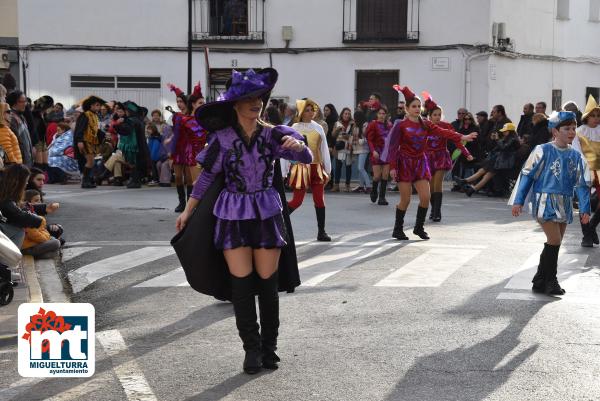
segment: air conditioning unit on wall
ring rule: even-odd
[[[0,50],[0,69],[9,69],[10,67],[10,63],[9,59],[8,50]]]

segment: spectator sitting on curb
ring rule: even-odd
[[[37,228],[25,228],[25,236],[22,248],[22,253],[25,255],[30,255],[36,258],[47,259],[51,259],[55,257],[61,245],[61,240],[52,237],[46,227],[46,220],[42,217],[43,224]],[[30,211],[33,212],[33,205],[41,203],[41,193],[37,190],[34,189],[25,191],[25,200]]]

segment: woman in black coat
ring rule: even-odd
[[[7,221],[0,223],[0,228],[17,246],[21,247],[25,235],[24,228],[39,228],[43,222],[42,218],[32,213],[23,210],[18,206],[24,195],[30,173],[29,169],[25,166],[21,164],[13,164],[5,169],[0,180],[0,212]]]
[[[459,182],[461,184],[465,185],[465,194],[470,197],[474,193],[483,188],[496,174],[499,170],[512,170],[515,166],[515,159],[517,150],[520,146],[520,142],[516,132],[516,126],[512,123],[506,123],[502,129],[500,129],[498,134],[491,135],[502,135],[488,157],[483,163],[482,167],[473,175]],[[479,180],[474,186],[469,184],[474,183]]]

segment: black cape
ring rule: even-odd
[[[231,289],[230,274],[222,252],[214,247],[214,233],[216,222],[216,218],[213,213],[214,205],[221,191],[224,187],[224,176],[220,173],[200,201],[184,229],[175,235],[171,241],[183,268],[188,282],[194,290],[221,300],[231,300]],[[277,189],[283,205],[283,216],[288,236],[287,245],[281,249],[281,255],[279,261],[279,291],[293,292],[300,285],[300,281],[295,244],[280,168],[279,160],[277,160],[274,168],[273,187]]]

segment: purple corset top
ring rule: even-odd
[[[192,197],[200,199],[218,174],[224,174],[225,185],[214,207],[215,216],[228,220],[265,219],[280,213],[282,209],[282,202],[278,193],[272,186],[275,160],[281,158],[307,163],[312,162],[312,154],[306,145],[299,153],[281,147],[281,138],[287,135],[303,141],[303,137],[293,129],[284,126],[270,127],[259,127],[249,142],[236,130],[230,127],[210,134],[207,145],[198,156],[197,160],[204,168],[194,187]]]

